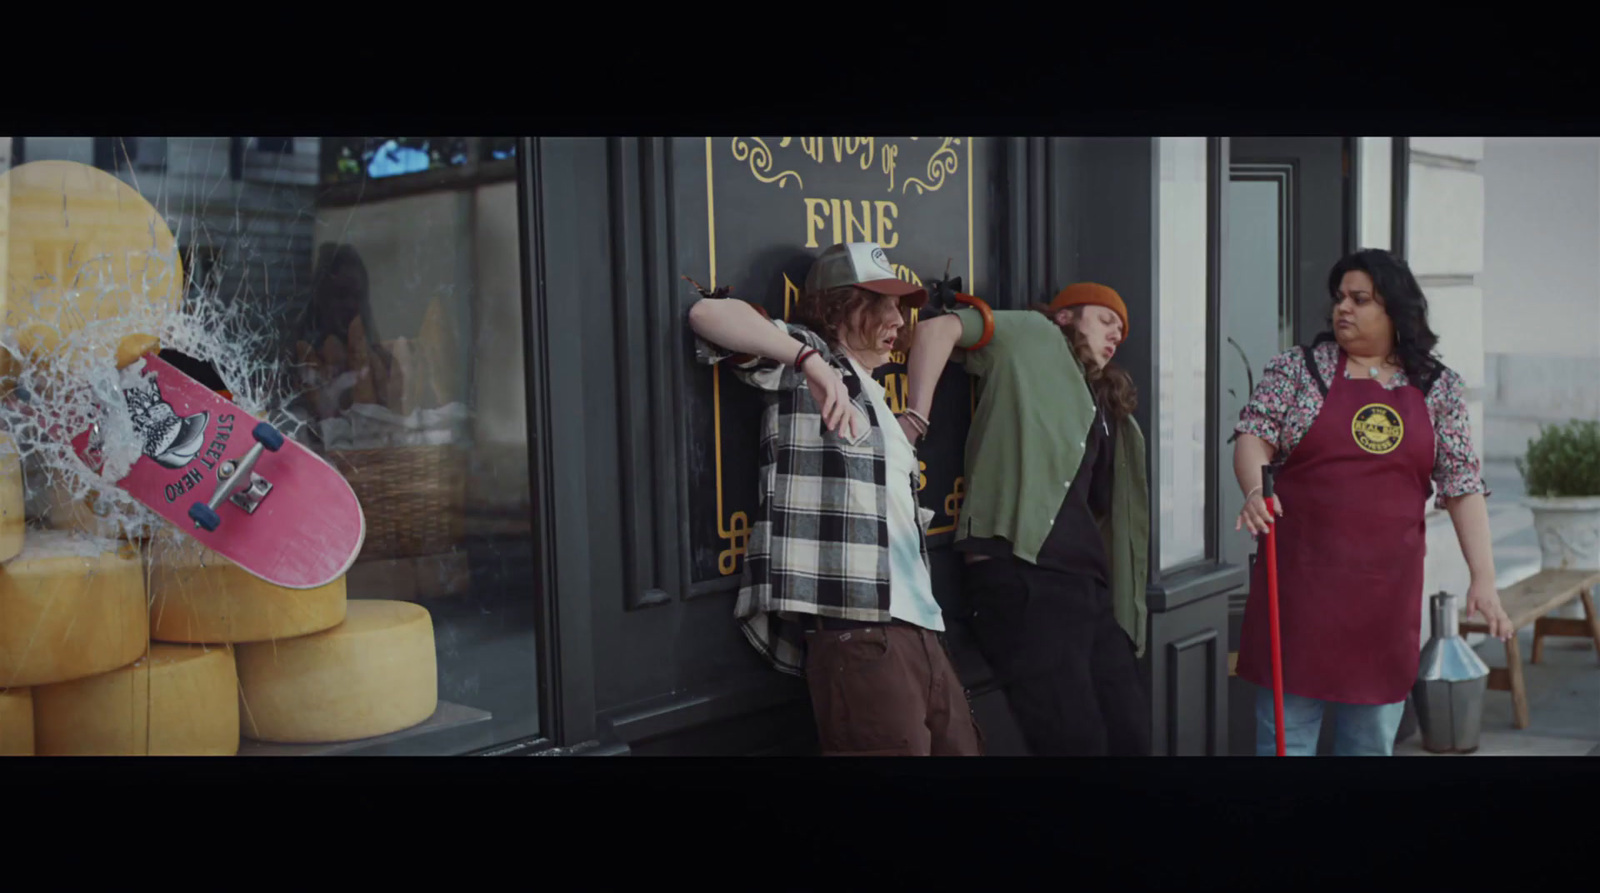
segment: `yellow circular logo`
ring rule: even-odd
[[[1355,441],[1365,451],[1376,454],[1386,454],[1395,449],[1403,440],[1403,425],[1397,413],[1387,405],[1376,403],[1367,405],[1358,410],[1353,419],[1352,430]]]

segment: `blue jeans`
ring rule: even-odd
[[[1322,722],[1326,713],[1331,712],[1335,730],[1332,753],[1336,756],[1392,756],[1394,742],[1404,711],[1405,701],[1383,705],[1358,705],[1324,701],[1284,693],[1285,751],[1287,756],[1316,756]],[[1276,752],[1275,722],[1273,693],[1271,687],[1259,687],[1256,702],[1257,756],[1273,756]]]

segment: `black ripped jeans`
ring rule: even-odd
[[[1144,756],[1150,753],[1150,704],[1138,668],[1135,646],[1113,617],[1109,590],[1094,577],[1050,571],[1009,556],[965,564],[964,582],[972,608],[971,628],[983,654],[1001,682],[1016,721],[1034,756]]]

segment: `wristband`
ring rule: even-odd
[[[804,362],[811,356],[820,353],[816,349],[805,346],[799,351],[793,364],[793,368],[797,371],[801,371]]]
[[[983,332],[979,339],[970,347],[965,349],[972,352],[982,348],[992,339],[994,332],[994,321],[991,309],[985,301],[975,296],[959,293],[954,296],[956,302],[973,307],[978,311],[983,322]]]
[[[1257,485],[1257,486],[1248,491],[1245,495],[1244,500],[1246,502],[1258,491],[1262,489],[1262,485]]]

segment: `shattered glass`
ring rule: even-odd
[[[439,711],[423,725],[372,741],[330,742],[293,752],[454,752],[536,733],[531,602],[531,527],[520,373],[510,382],[501,370],[522,368],[515,181],[467,181],[441,187],[411,182],[415,173],[507,157],[503,143],[475,138],[122,138],[99,141],[28,137],[20,164],[56,158],[100,162],[148,201],[172,234],[169,244],[151,227],[149,245],[124,257],[65,257],[66,277],[9,273],[0,359],[11,386],[0,406],[0,468],[21,466],[29,548],[94,554],[139,545],[147,583],[164,580],[186,601],[218,598],[195,570],[219,559],[115,485],[142,455],[181,466],[197,447],[195,422],[176,416],[134,362],[119,369],[118,349],[147,335],[195,369],[213,373],[226,398],[331,461],[362,495],[369,544],[345,580],[348,600],[406,600],[429,609],[437,651]],[[97,468],[79,458],[70,440],[90,430]],[[331,178],[359,193],[334,201],[323,191]],[[408,481],[399,456],[429,456]],[[14,212],[0,242],[26,224]],[[6,656],[0,653],[0,689],[6,689]],[[161,619],[152,593],[152,625]]]

